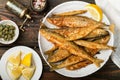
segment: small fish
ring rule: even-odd
[[[70,56],[72,54],[70,53],[66,50],[60,49],[59,49],[54,53],[56,54],[54,54],[48,58],[48,62],[57,62],[62,60]],[[104,44],[108,42],[110,37],[111,36],[106,36],[103,38],[99,39],[93,42],[101,43],[105,43]],[[97,53],[99,50],[100,49],[93,49],[85,48],[86,51],[92,55]],[[48,51],[49,52],[50,50],[50,53],[52,49],[53,50],[57,48],[55,46]],[[75,62],[70,61],[72,62],[71,65],[73,63],[77,63],[77,60],[73,61]],[[68,64],[63,66],[63,67],[68,66],[66,65],[70,65]],[[52,51],[52,53],[53,53],[53,52]],[[71,56],[71,58],[72,58],[72,57]],[[76,59],[77,59],[77,58],[76,57]],[[69,63],[70,63],[70,62],[69,61]]]
[[[66,59],[66,60],[59,64],[52,67],[54,68],[51,69],[55,70],[53,69],[58,69],[63,68],[69,66],[73,67],[71,66],[75,64],[76,64],[77,67],[77,62],[79,67],[80,63],[79,62],[86,61],[86,59],[82,58],[79,56],[71,55],[71,56]],[[92,57],[93,56],[99,51],[101,50],[97,49],[84,48],[88,54],[89,53]],[[106,36],[103,38],[99,39],[93,42],[108,44],[107,43],[109,40],[110,36]],[[88,63],[89,60],[87,60]],[[80,65],[80,67],[81,67],[81,66]],[[85,62],[85,63],[86,63],[86,62]]]
[[[110,39],[110,35],[106,35],[108,36],[104,36],[103,38],[98,39],[94,41],[93,42],[101,44],[107,44]]]
[[[103,62],[103,60],[95,58],[86,53],[86,51],[85,51],[72,42],[70,42],[64,39],[65,38],[56,33],[51,32],[45,29],[40,29],[40,31],[41,35],[45,37],[48,41],[50,41],[55,44],[62,48],[66,49],[68,51],[74,55],[79,56],[80,56],[85,59],[87,59],[91,61],[98,67],[101,65],[99,64]]]
[[[66,67],[77,63],[82,61],[87,60],[79,56],[73,55],[71,55],[71,56],[66,59],[66,60],[59,64],[52,67],[52,70],[60,69]],[[92,51],[94,50],[89,49],[86,49],[91,51],[88,51],[88,52],[92,53],[88,55],[94,56],[99,50],[98,49],[96,50],[95,49],[94,52],[89,52]],[[96,52],[95,52],[95,51],[96,51]]]
[[[72,54],[70,53],[66,50],[62,49],[57,49],[59,50],[56,50],[52,56],[48,58],[48,62],[53,62],[51,63],[56,62],[57,62],[62,60],[70,56]]]
[[[88,60],[87,60],[80,62],[66,67],[67,70],[76,70],[84,67],[90,64],[92,64],[92,62]]]
[[[61,63],[57,65],[52,66],[51,70],[53,70],[60,69],[65,67],[79,62],[83,60],[83,58],[75,55],[71,55],[71,56],[66,59],[66,60]]]
[[[73,10],[75,11],[71,11],[60,13],[56,13],[52,15],[56,16],[70,16],[80,14],[86,13],[88,11],[86,10]]]
[[[81,46],[88,47],[86,48],[96,49],[105,50],[110,49],[114,51],[115,51],[115,47],[104,44],[94,43],[96,42],[91,42],[83,40],[78,40],[73,42],[75,42],[75,43]]]
[[[88,60],[85,60],[81,61],[77,63],[77,62],[74,64],[67,66],[66,69],[70,70],[74,70],[82,68],[90,64],[92,64],[92,62]],[[99,43],[107,44],[110,38],[110,36],[105,36],[105,37],[94,41],[94,42]],[[99,49],[95,49],[85,48],[86,51],[92,55],[98,53],[96,52],[101,51]]]
[[[110,34],[109,33],[109,32],[103,29],[98,28],[94,30],[89,34],[85,37],[82,39],[84,39],[97,38],[102,37]]]
[[[49,29],[49,30],[57,33],[60,34],[65,37],[65,39],[70,41],[73,40],[80,39],[85,37],[95,30],[96,28],[100,27],[100,24],[97,24],[97,25],[85,27],[69,28],[55,29]],[[91,33],[90,38],[91,36],[94,37],[93,33],[92,35]],[[104,32],[105,33],[100,33],[103,34],[108,34]],[[97,31],[101,32],[98,30],[97,30]],[[103,32],[103,31],[102,30],[102,32]],[[95,32],[94,31],[94,33],[95,33]],[[97,32],[96,31],[96,33],[97,33]],[[99,34],[98,35],[99,37]],[[89,36],[88,35],[88,37],[89,37]]]
[[[47,21],[52,24],[57,26],[58,27],[82,27],[91,26],[95,26],[96,24],[100,24],[100,26],[105,26],[105,24],[101,22],[98,22],[90,18],[83,16],[61,16],[63,17],[59,16],[55,17],[57,16],[53,17],[51,17],[47,18]]]

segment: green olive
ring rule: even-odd
[[[8,31],[9,30],[8,27],[4,27],[6,28],[4,30]]]
[[[0,25],[0,38],[2,38],[7,41],[12,40],[15,35],[15,27],[11,25]]]
[[[15,31],[11,30],[10,29],[9,34],[14,34],[14,32]]]
[[[7,35],[9,39],[10,37],[11,39],[11,35]]]
[[[2,36],[2,32],[0,32],[0,39]]]
[[[1,27],[0,25],[0,31],[4,30],[3,29],[2,25]]]
[[[9,26],[9,30],[15,30],[15,27],[13,26]]]

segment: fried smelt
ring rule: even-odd
[[[66,69],[70,70],[74,70],[82,68],[90,64],[92,64],[92,62],[88,60],[86,60],[81,62],[80,62],[66,67]]]
[[[54,66],[53,69],[53,70],[56,69],[64,68],[65,67],[76,64],[77,66],[77,62],[79,66],[79,63],[78,62],[86,61],[86,59],[84,59],[79,56],[71,55],[73,56],[68,57],[66,60],[59,64]],[[106,36],[103,38],[99,39],[93,42],[108,44],[107,43],[109,40],[110,36]],[[95,49],[85,48],[86,52],[90,54],[92,56],[94,56],[99,50],[100,49]]]
[[[110,39],[110,35],[106,36],[102,38],[98,39],[93,42],[97,43],[102,44],[107,44]]]
[[[47,21],[50,23],[59,27],[81,27],[94,26],[99,23],[101,25],[99,26],[104,26],[105,24],[101,22],[98,22],[90,18],[83,16],[64,16],[60,17],[62,16],[59,16],[55,17],[51,17],[47,18]]]
[[[52,56],[48,58],[48,62],[57,62],[62,60],[70,56],[72,54],[70,53],[66,50],[62,49],[57,49],[59,50],[56,50]]]
[[[109,35],[109,32],[103,29],[98,28],[94,30],[89,34],[85,37],[84,38],[84,39],[95,38],[103,37],[104,36]]]
[[[85,51],[77,46],[77,45],[72,42],[70,42],[64,39],[65,38],[56,33],[51,32],[45,29],[40,29],[40,31],[41,35],[42,35],[49,41],[50,41],[55,44],[62,48],[66,49],[67,50],[73,54],[74,55],[80,56],[85,59],[87,59],[91,61],[98,67],[100,66],[100,65],[103,61],[103,60],[95,58],[91,56]]]
[[[73,40],[80,39],[85,37],[89,34],[95,29],[101,26],[99,25],[101,24],[97,24],[97,25],[85,27],[69,28],[55,29],[49,29],[49,30],[57,33],[60,34],[65,37],[65,39],[70,41]],[[92,36],[93,36],[93,34],[89,35]],[[103,34],[104,34],[104,33],[103,32]]]
[[[87,60],[79,56],[73,55],[71,55],[71,56],[66,59],[66,60],[59,64],[52,67],[52,70],[60,69],[66,67],[77,63],[82,61]],[[90,52],[91,54],[89,55],[94,56],[99,50],[98,49],[96,50],[87,49],[87,50],[91,50],[86,52]],[[93,51],[94,52],[91,52],[89,51]]]
[[[66,59],[66,60],[61,63],[57,65],[53,66],[52,67],[51,69],[53,70],[60,69],[65,67],[79,62],[83,60],[83,58],[78,56],[72,55],[71,56]]]
[[[115,47],[104,44],[94,43],[96,42],[91,42],[83,40],[78,40],[73,42],[75,42],[75,43],[81,46],[88,47],[86,48],[96,49],[105,50],[110,49],[114,51],[115,51]]]
[[[60,13],[54,14],[52,15],[59,16],[70,16],[79,14],[83,14],[87,12],[87,10],[73,10],[75,11],[71,11]]]

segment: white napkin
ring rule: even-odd
[[[113,54],[112,52],[111,58],[114,63],[120,68],[120,34],[119,36],[120,32],[120,12],[116,10],[116,9],[113,4],[112,6],[109,1],[111,0],[95,0],[96,4],[101,8],[106,15],[110,21],[110,23],[114,23],[115,25],[115,33],[114,37],[115,41],[114,42],[114,46],[116,46],[117,47],[115,52]]]

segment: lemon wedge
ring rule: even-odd
[[[89,4],[85,6],[85,7],[88,11],[93,17],[93,19],[97,21],[101,21],[103,17],[103,13],[100,7],[94,4]]]
[[[18,66],[10,64],[7,66],[10,72],[9,74],[12,80],[16,80],[21,76],[23,67],[22,66]]]
[[[35,69],[35,67],[30,67],[32,68],[27,67],[26,68],[22,70],[22,74],[23,76],[26,80],[30,80],[32,77],[34,73]]]
[[[26,54],[21,62],[21,64],[26,65],[24,66],[30,67],[31,65],[31,63],[32,59],[31,61],[32,57],[32,53],[27,53],[29,54]]]
[[[20,51],[16,53],[9,56],[11,57],[8,58],[8,62],[9,62],[14,65],[19,66],[19,65],[21,61],[21,51]]]

